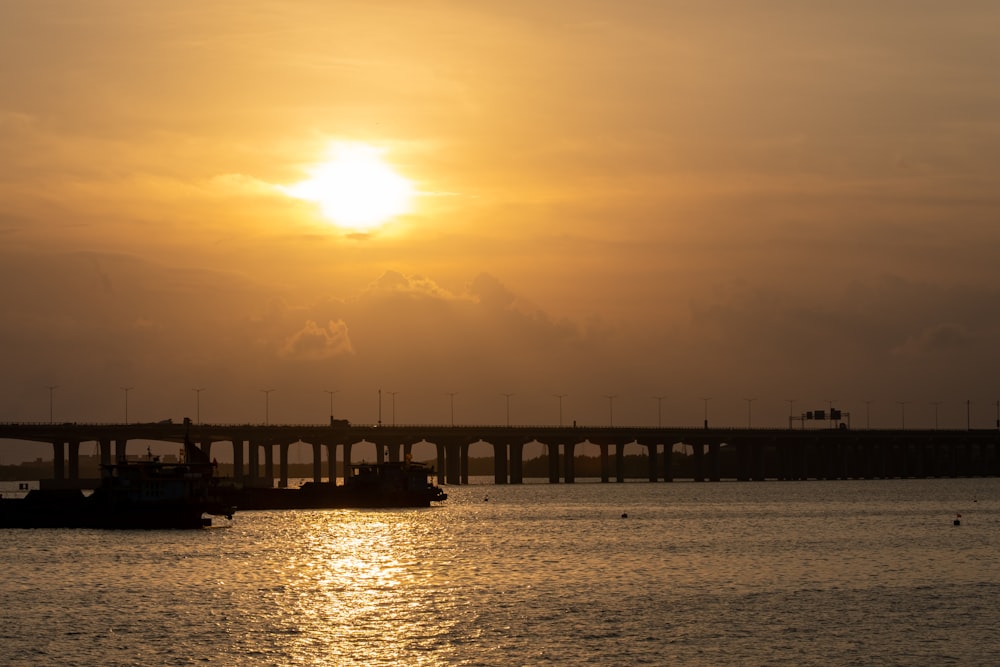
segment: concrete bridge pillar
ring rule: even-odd
[[[566,483],[575,483],[575,443],[567,443],[563,445],[564,451],[564,478]]]
[[[950,477],[958,477],[958,464],[957,449],[959,445],[956,442],[952,441],[946,444],[947,475]]]
[[[469,454],[471,443],[467,442],[462,442],[458,448],[459,456],[460,483],[465,485],[469,484]]]
[[[495,484],[502,485],[508,483],[508,453],[509,445],[494,443],[494,472]]]
[[[828,470],[829,450],[828,443],[817,437],[814,446],[814,462],[815,474],[812,476],[819,480],[823,480],[828,479]]]
[[[835,463],[835,478],[843,480],[849,479],[850,461],[851,446],[849,442],[838,442],[834,450],[836,456]]]
[[[709,457],[708,464],[708,476],[710,481],[717,482],[721,480],[721,444],[718,442],[713,442],[708,445],[708,451]]]
[[[850,479],[854,476],[855,460],[855,443],[851,441],[842,442],[841,450],[840,473],[841,479]]]
[[[925,457],[926,443],[924,440],[920,440],[915,442],[913,447],[911,472],[914,477],[919,478],[925,477]]]
[[[278,488],[287,488],[289,481],[289,453],[290,443],[281,442],[278,444],[279,464],[279,471]]]
[[[447,484],[460,485],[462,475],[461,454],[464,443],[448,443],[445,447],[445,476]]]
[[[112,462],[111,453],[111,440],[106,438],[99,441],[100,451],[100,465],[108,465]]]
[[[515,442],[510,444],[509,448],[510,454],[510,484],[523,484],[523,455],[524,443],[519,443]]]
[[[907,440],[900,440],[896,445],[893,454],[894,469],[893,470],[893,476],[897,478],[907,478],[910,476],[911,456],[911,442]]]
[[[836,442],[832,450],[834,455],[833,466],[833,478],[843,480],[849,478],[850,442]]]
[[[795,443],[796,455],[794,459],[794,474],[793,479],[803,480],[807,480],[809,476],[809,461],[810,443],[807,439],[803,439]]]
[[[872,464],[871,449],[868,442],[863,440],[859,440],[856,451],[857,464],[856,465],[859,479],[870,479],[872,475]]]
[[[343,445],[343,475],[346,480],[351,475],[352,457],[352,443],[346,441]]]
[[[549,444],[545,444],[547,453],[548,475],[549,484],[558,484],[560,479],[559,466],[559,444]]]
[[[320,443],[311,443],[312,457],[312,476],[314,482],[319,483],[323,481],[323,459],[322,457],[324,444]],[[326,445],[327,449],[327,454],[329,477],[330,481],[336,483],[336,444],[332,445]]]
[[[832,470],[833,464],[835,443],[827,441],[819,441],[818,448],[820,454],[818,472],[817,477],[824,480],[829,480],[833,478]]]
[[[648,480],[654,483],[658,481],[657,453],[658,445],[654,443],[646,446],[647,451],[648,471]]]
[[[244,440],[242,436],[235,436],[232,442],[233,450],[233,478],[236,480],[244,480]]]
[[[274,476],[274,443],[270,442],[266,442],[263,446],[264,456],[264,473],[263,478],[268,481],[268,486],[273,486]]]
[[[867,479],[878,479],[882,474],[882,449],[878,443],[869,440],[865,445],[865,471]]]
[[[53,447],[53,478],[58,480],[65,479],[65,443],[61,441],[56,441],[52,443]]]
[[[213,445],[211,438],[206,437],[201,440],[200,446],[200,450],[204,453],[208,460],[212,460],[212,453],[211,455],[212,443]]]
[[[79,459],[80,441],[70,441],[68,444],[68,457],[69,479],[74,480],[79,480]]]
[[[752,457],[751,447],[748,441],[743,439],[739,440],[734,440],[728,444],[735,449],[737,458],[737,468],[736,477],[737,481],[748,481],[751,479]]]
[[[694,468],[693,477],[693,481],[698,482],[705,481],[704,447],[703,443],[697,443],[692,445],[693,449]]]
[[[254,482],[259,479],[260,475],[259,463],[260,441],[252,439],[249,441],[248,458],[248,471],[247,476],[250,481]]]
[[[783,440],[775,443],[775,452],[778,458],[778,464],[781,469],[781,479],[785,480],[796,479],[795,473],[797,466],[797,462],[795,459],[795,454],[799,449],[792,443]]]
[[[754,481],[764,481],[766,477],[765,446],[762,442],[756,440],[751,442],[750,447],[753,467],[751,477]]]
[[[858,479],[860,475],[861,461],[860,444],[857,438],[856,438],[845,443],[844,450],[844,473],[845,479]]]
[[[444,445],[440,443],[435,443],[437,462],[437,484],[443,484],[446,482],[446,449]]]
[[[890,458],[889,458],[892,453],[892,443],[880,443],[875,446],[876,459],[875,460],[875,467],[877,471],[876,477],[880,477],[883,479],[889,479],[892,475],[892,468]]]
[[[597,443],[599,447],[600,457],[601,483],[608,483],[610,479],[610,470],[609,447],[609,443]]]
[[[119,438],[115,440],[115,461],[119,463],[127,461],[127,438]]]
[[[925,478],[934,476],[934,469],[935,465],[934,456],[935,451],[934,438],[932,437],[922,444],[920,458],[921,476]]]
[[[674,482],[673,469],[673,443],[664,443],[663,472],[663,480],[666,482]]]

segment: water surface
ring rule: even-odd
[[[55,530],[0,530],[0,663],[15,665],[54,664],[152,665],[626,665],[1000,665],[998,594],[1000,590],[1000,479],[813,482],[527,485],[447,487],[450,499],[440,506],[422,510],[239,512],[229,527],[193,532],[123,532]]]

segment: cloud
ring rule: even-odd
[[[893,355],[902,357],[921,358],[956,352],[971,344],[974,340],[972,333],[963,326],[955,323],[941,323],[927,328],[910,337],[900,345],[892,350]]]
[[[421,295],[448,301],[458,298],[453,294],[439,285],[433,280],[421,275],[406,275],[394,270],[389,270],[381,274],[378,279],[371,283],[366,291],[367,296],[400,294]]]
[[[329,322],[328,328],[324,328],[312,320],[307,320],[303,328],[287,338],[279,350],[279,356],[284,359],[315,361],[333,358],[354,353],[348,332],[347,324],[342,320]]]
[[[506,309],[512,307],[516,301],[515,295],[501,283],[499,279],[489,274],[480,273],[473,281],[470,287],[470,293],[477,297],[480,303],[489,308],[496,309]]]

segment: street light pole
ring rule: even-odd
[[[657,416],[658,414],[657,427],[662,429],[662,400],[666,397],[662,396],[652,396],[657,402]]]
[[[711,397],[703,397],[702,399],[704,403],[704,429],[708,429],[709,425],[708,414],[708,403]]]
[[[605,395],[609,402],[609,426],[613,428],[613,401],[616,395]]]
[[[505,396],[506,400],[506,426],[509,427],[510,425],[510,398],[515,394],[511,393],[501,393],[501,395]]]
[[[905,430],[905,406],[909,401],[897,401],[901,408],[901,430]]]
[[[568,395],[564,394],[556,394],[555,397],[557,397],[559,405],[559,426],[562,427],[563,425],[563,416],[562,403],[562,399]]]
[[[49,391],[49,424],[54,423],[53,414],[53,394],[55,389],[58,388],[58,385],[48,385],[47,388]]]
[[[339,393],[339,390],[323,390],[323,392],[328,394],[330,398],[329,414],[330,424],[333,424],[334,417],[333,402],[333,398],[335,394]]]
[[[390,394],[392,401],[391,407],[392,413],[392,426],[395,426],[396,421],[395,418],[395,396],[401,392],[397,391],[387,392]]]
[[[200,393],[205,389],[202,387],[200,388],[195,388],[191,389],[196,393],[196,418],[195,423],[200,425]]]
[[[748,412],[747,411],[748,420],[748,424],[747,429],[751,428],[752,424],[752,402],[758,399],[754,398],[744,398],[747,402],[747,406]]]
[[[934,430],[938,430],[939,425],[938,416],[938,408],[941,403],[940,401],[936,401],[931,403],[934,408]]]
[[[449,392],[444,395],[450,396],[450,413],[451,425],[453,428],[455,424],[454,417],[454,397],[459,392]]]
[[[792,425],[794,416],[794,404],[796,401],[796,399],[786,399],[786,402],[788,402],[790,407],[789,416],[789,429],[792,429]]]
[[[128,392],[134,388],[130,386],[128,387],[120,387],[124,393],[124,422],[127,426],[128,422]]]
[[[264,389],[260,390],[265,396],[265,420],[264,424],[265,426],[269,425],[269,396],[271,392],[275,391],[275,389]]]

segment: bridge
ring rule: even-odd
[[[176,424],[168,422],[142,424],[0,423],[0,448],[6,439],[50,443],[53,451],[52,481],[69,487],[80,482],[79,452],[82,443],[96,442],[102,465],[125,458],[129,440],[182,443],[187,437],[211,457],[213,447],[231,447],[234,477],[246,485],[273,486],[275,457],[277,452],[278,486],[288,486],[290,446],[301,442],[312,448],[312,478],[317,481],[334,476],[338,458],[349,469],[355,444],[373,443],[378,462],[403,460],[417,443],[427,443],[435,447],[439,484],[467,484],[469,480],[469,447],[482,442],[493,449],[495,484],[523,482],[524,447],[539,442],[547,455],[549,483],[574,482],[577,447],[589,443],[599,448],[601,482],[625,480],[625,446],[644,449],[645,475],[650,482],[673,481],[680,465],[685,477],[697,481],[743,480],[868,479],[923,477],[1000,476],[1000,430],[950,430],[815,428],[769,428],[522,426],[359,425],[338,421],[328,425]]]

